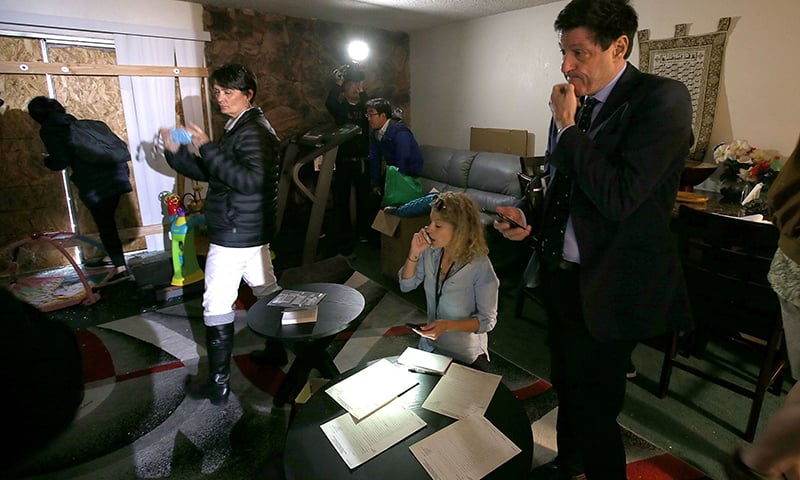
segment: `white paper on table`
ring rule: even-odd
[[[462,419],[474,414],[484,414],[502,377],[497,375],[473,369],[453,362],[447,370],[446,374],[440,379],[422,405],[423,408],[457,419]]]
[[[350,469],[354,468],[362,464],[398,443],[415,432],[425,427],[426,423],[412,411],[406,408],[401,400],[395,400],[357,423],[348,412],[321,425],[323,432]]]
[[[430,372],[435,373],[444,374],[451,362],[453,358],[442,355],[424,351],[413,347],[407,347],[397,360],[398,363]]]
[[[326,389],[326,393],[358,420],[360,420],[374,412],[419,383],[414,375],[394,365],[386,359],[381,359],[370,366]]]
[[[430,476],[435,480],[478,479],[482,478],[522,451],[490,422],[481,415],[476,414],[457,421],[412,445],[408,448]]]

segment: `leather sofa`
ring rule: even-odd
[[[421,149],[424,160],[422,171],[418,177],[426,194],[434,190],[441,192],[448,191],[464,192],[471,196],[482,210],[494,211],[496,206],[521,204],[522,194],[517,176],[521,168],[520,156],[510,154],[474,151],[426,145],[421,145]],[[395,278],[407,255],[412,235],[429,222],[428,214],[415,217],[401,217],[395,228],[388,230],[382,228],[381,251],[381,272],[389,278]],[[522,242],[512,242],[505,239],[492,227],[493,220],[489,215],[482,213],[482,221],[486,228],[487,240],[490,250],[490,256],[496,268],[516,260]]]
[[[518,205],[522,196],[517,175],[521,168],[520,157],[515,155],[501,153],[479,152],[442,147],[423,145],[421,148],[424,160],[422,171],[419,178],[423,187],[423,192],[429,192],[435,189],[440,192],[449,191],[465,192],[474,199],[482,210],[494,211],[497,205]],[[492,221],[488,215],[483,215],[484,224],[489,225]]]

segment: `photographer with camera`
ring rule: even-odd
[[[340,145],[337,153],[333,183],[333,192],[336,209],[338,231],[340,254],[349,255],[353,253],[356,237],[365,240],[371,235],[371,221],[369,171],[367,161],[369,145],[368,133],[369,127],[366,116],[367,95],[364,91],[365,73],[356,65],[346,64],[334,70],[334,85],[329,92],[326,102],[326,107],[338,126],[349,124],[358,126],[361,130],[360,134],[348,140]],[[351,195],[355,195],[355,218],[352,218],[351,206]]]

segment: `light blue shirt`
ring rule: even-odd
[[[563,259],[575,263],[580,263],[580,253],[576,238],[572,221],[572,215],[570,214],[567,220],[563,248]],[[590,96],[599,101],[592,111],[592,123],[593,123],[620,77],[621,77],[627,67],[626,65],[615,77],[611,82],[595,94]],[[593,138],[591,127],[586,134]],[[556,141],[560,140],[564,128],[559,134]],[[574,125],[568,128],[577,127]]]
[[[443,354],[467,364],[473,363],[479,355],[484,354],[489,358],[488,333],[496,326],[499,281],[487,256],[475,257],[470,263],[463,265],[455,264],[441,288],[441,293],[437,302],[437,274],[440,260],[443,252],[442,248],[428,248],[420,256],[414,276],[408,279],[402,279],[402,266],[398,274],[400,290],[407,293],[423,283],[426,296],[428,324],[438,319],[455,320],[467,320],[473,317],[478,319],[479,327],[478,332],[447,332],[440,335],[436,341],[422,337],[418,345],[421,350]]]

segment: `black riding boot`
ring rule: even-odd
[[[218,405],[226,403],[230,392],[230,385],[229,387],[231,357],[233,348],[234,324],[230,323],[222,325],[206,327],[206,340],[209,368],[208,377],[204,382],[187,384],[186,392],[189,397],[199,399],[208,398],[212,404]]]

